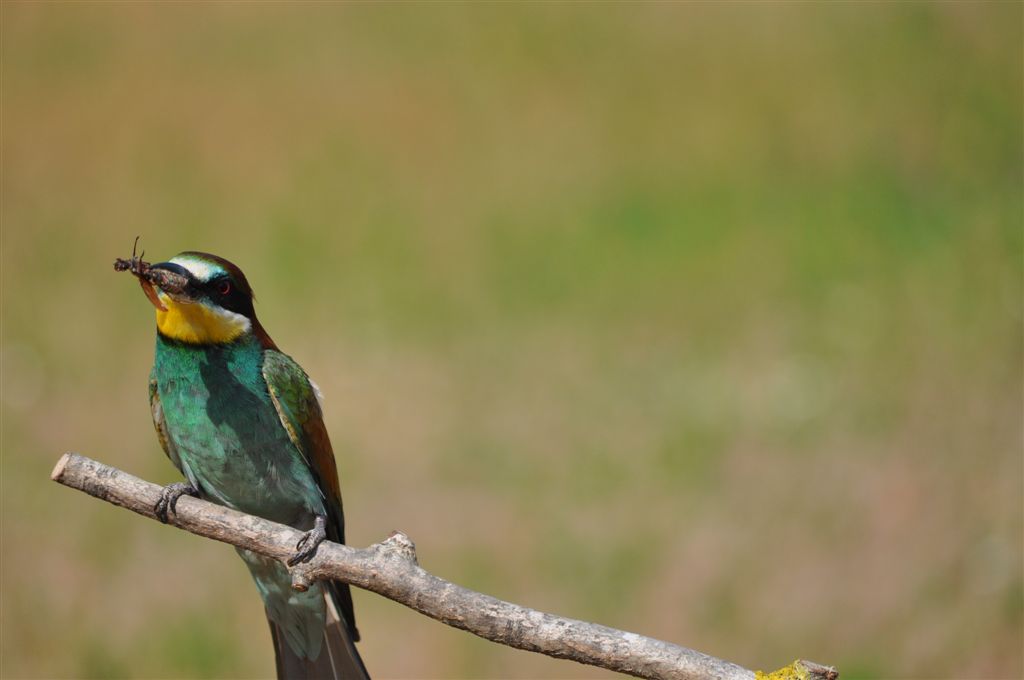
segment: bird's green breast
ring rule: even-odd
[[[292,525],[303,525],[311,514],[324,514],[322,496],[304,460],[283,426],[267,388],[262,371],[264,349],[250,333],[226,345],[194,345],[170,340],[158,334],[152,377],[156,382],[170,445],[180,461],[182,471],[203,495],[240,510]]]

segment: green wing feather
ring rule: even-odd
[[[336,535],[331,535],[330,526],[328,532],[333,540],[344,542],[344,528],[339,481],[332,447],[323,420],[321,408],[314,388],[302,368],[286,354],[267,349],[264,353],[262,371],[268,390],[283,426],[312,473],[323,495],[328,514],[329,524],[335,525]]]

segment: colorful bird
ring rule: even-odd
[[[296,361],[279,350],[255,316],[252,290],[242,271],[223,258],[200,252],[184,252],[166,262],[150,265],[135,257],[115,263],[117,270],[131,269],[156,309],[156,358],[149,381],[150,404],[157,435],[166,454],[188,481],[168,485],[154,510],[164,522],[181,495],[193,495],[305,531],[288,565],[310,559],[323,539],[344,543],[344,520],[336,464],[322,416],[319,391]],[[295,591],[287,567],[275,560],[239,548],[263,600],[274,643],[278,678],[369,678],[354,642],[358,640],[349,585],[339,582],[317,582],[304,592]]]

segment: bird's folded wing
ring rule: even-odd
[[[270,395],[282,424],[312,473],[325,498],[325,505],[332,523],[336,523],[340,536],[331,536],[332,540],[344,541],[340,487],[332,447],[323,420],[322,411],[313,386],[302,368],[288,356],[276,350],[266,350],[264,354],[262,372]]]

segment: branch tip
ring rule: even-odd
[[[802,666],[807,672],[809,677],[813,680],[838,680],[839,676],[838,670],[833,666],[828,666],[802,659],[797,661],[797,665]]]
[[[828,666],[805,660],[799,659],[794,662],[778,670],[768,673],[761,671],[755,672],[755,680],[838,680],[839,674],[835,667]]]
[[[51,481],[60,481],[69,462],[74,454],[71,452],[66,452],[57,462],[50,475]]]

